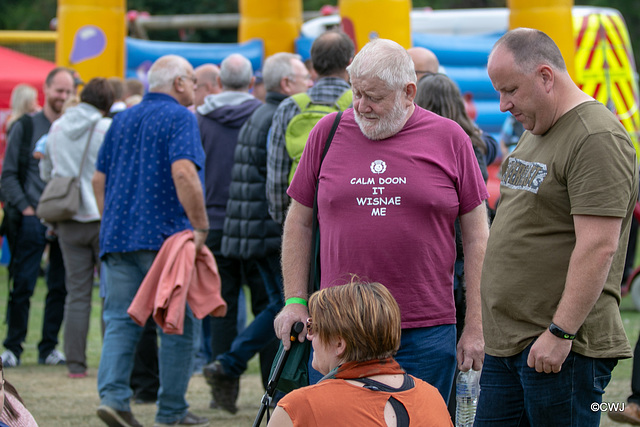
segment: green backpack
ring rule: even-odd
[[[292,165],[290,171],[288,179],[290,184],[291,182],[307,141],[310,132],[318,121],[328,114],[334,112],[346,110],[352,104],[352,90],[348,89],[332,104],[314,103],[307,93],[300,93],[290,96],[299,107],[301,112],[292,118],[287,127],[285,135],[286,149],[292,161]]]

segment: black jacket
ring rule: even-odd
[[[258,108],[240,130],[234,156],[234,162],[232,170],[232,179],[229,189],[229,196],[223,230],[222,252],[225,256],[244,259],[261,258],[280,253],[282,227],[270,218],[266,195],[267,155],[267,139],[273,116],[279,104],[287,96],[273,92],[267,92],[266,103]]]

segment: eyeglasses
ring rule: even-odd
[[[293,74],[287,77],[290,78],[288,79],[294,80],[299,77],[303,79],[304,80],[311,80],[311,75],[309,74]]]
[[[191,80],[195,86],[197,83],[197,78],[195,76],[181,75],[178,77],[181,79],[186,79],[184,78]]]
[[[309,317],[306,322],[307,334],[312,335],[313,335],[313,324],[312,319],[313,318]]]

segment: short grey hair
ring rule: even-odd
[[[375,39],[366,44],[362,49],[354,58],[352,62],[347,68],[350,79],[359,78],[367,78],[376,77],[385,82],[390,89],[399,90],[405,87],[405,85],[411,82],[415,84],[417,80],[413,62],[411,57],[403,47],[394,41],[386,39]]]
[[[262,73],[266,91],[280,92],[280,83],[283,78],[288,77],[293,77],[294,74],[292,60],[301,60],[301,56],[296,54],[284,52],[280,52],[270,56],[264,61]]]
[[[192,67],[186,59],[177,55],[166,55],[159,58],[154,62],[149,71],[147,76],[150,91],[161,92],[170,90],[176,77],[188,75]]]
[[[509,31],[498,40],[493,47],[490,55],[492,55],[498,48],[502,46],[512,53],[515,63],[523,72],[528,73],[535,71],[538,65],[545,64],[556,70],[563,71],[567,70],[561,51],[551,37],[540,30],[522,27]]]
[[[220,68],[220,78],[223,89],[237,90],[248,89],[251,83],[251,80],[253,76],[253,69],[250,61],[242,55],[237,53],[230,55],[222,61]]]

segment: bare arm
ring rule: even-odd
[[[101,216],[103,215],[104,207],[105,186],[106,178],[105,174],[101,172],[96,170],[92,179],[92,185],[98,208]]]
[[[296,297],[308,300],[308,278],[309,272],[313,210],[293,200],[285,220],[282,248],[282,265],[285,299]],[[292,345],[289,340],[291,328],[295,322],[300,321],[305,324],[308,317],[308,308],[304,305],[295,303],[285,306],[275,319],[274,326],[276,334],[282,341],[286,350]],[[299,341],[303,341],[306,334],[306,326],[299,336]]]
[[[185,211],[189,220],[194,228],[200,230],[194,232],[196,249],[198,254],[204,245],[209,229],[208,219],[205,207],[203,191],[196,167],[190,160],[185,159],[181,159],[172,163],[171,170],[172,176],[179,200]]]
[[[466,286],[466,303],[465,326],[457,347],[458,368],[463,371],[468,371],[469,369],[480,370],[484,359],[484,343],[482,325],[480,290],[481,273],[489,234],[488,221],[485,202],[466,214],[460,217],[464,257],[464,274]]]
[[[557,325],[568,333],[576,334],[601,294],[615,253],[617,249],[622,222],[622,218],[574,215],[573,219],[575,228],[576,243],[570,259],[564,291],[552,320]],[[563,363],[570,351],[572,342],[555,336],[546,330],[536,341],[532,347],[528,359],[528,366],[534,368],[539,372],[556,373],[560,371]]]
[[[292,421],[287,412],[281,407],[277,406],[272,415],[268,423],[268,427],[293,427]]]

